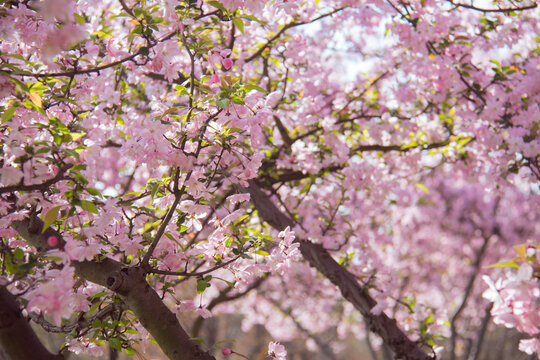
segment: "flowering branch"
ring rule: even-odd
[[[362,315],[370,330],[378,334],[383,340],[394,352],[397,358],[403,358],[407,360],[428,360],[433,358],[425,353],[416,343],[409,339],[397,325],[396,321],[382,312],[378,316],[370,312],[377,303],[369,294],[366,289],[358,284],[356,277],[336,262],[322,245],[313,243],[307,240],[297,238],[295,242],[300,243],[300,250],[305,260],[329,279],[335,285],[339,288],[344,298],[348,300]],[[250,180],[248,191],[251,195],[251,199],[261,218],[277,230],[282,231],[288,226],[293,227],[295,223],[280,211],[260,188],[256,181]]]
[[[146,281],[144,271],[139,267],[127,268],[112,259],[102,256],[96,260],[88,261],[72,261],[71,264],[75,269],[76,274],[84,279],[106,287],[119,294],[128,309],[132,311],[140,322],[154,338],[164,352],[170,359],[179,360],[213,360],[213,356],[206,352],[202,351],[181,326],[177,319],[175,314],[170,311],[159,296]],[[30,244],[38,248],[52,249],[46,246],[48,237],[53,234],[63,243],[61,234],[49,228],[45,233],[40,233],[44,223],[34,214],[31,222],[29,218],[12,222],[12,227]]]
[[[508,8],[490,9],[481,8],[468,4],[461,3],[457,3],[451,0],[447,0],[456,7],[462,7],[473,10],[486,13],[505,13],[530,10],[535,8],[538,6],[537,3],[533,3],[533,4],[521,7]]]
[[[57,333],[68,333],[72,331],[79,331],[92,325],[93,322],[98,319],[102,319],[118,311],[122,310],[123,306],[117,303],[111,303],[99,311],[93,316],[87,319],[82,319],[74,323],[66,325],[58,326],[52,324],[44,319],[42,315],[34,312],[30,312],[28,317],[33,321],[41,326],[45,330],[48,332]]]
[[[297,22],[299,21],[294,21],[286,25],[277,33],[272,37],[261,47],[253,54],[245,59],[246,64],[247,63],[252,61],[258,57],[276,40],[288,30],[295,27],[302,25],[313,23],[324,18],[332,15],[341,11],[347,7],[341,7],[328,13],[322,15],[310,21],[305,21]]]
[[[63,359],[63,356],[50,353],[43,345],[36,335],[34,331],[22,314],[18,303],[15,296],[10,293],[3,285],[0,289],[0,356],[2,359],[7,358],[13,360],[40,359],[47,360],[55,360]]]

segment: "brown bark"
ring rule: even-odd
[[[339,288],[344,298],[351,302],[362,315],[370,330],[379,335],[395,354],[396,358],[410,360],[428,360],[433,358],[425,353],[418,344],[410,340],[398,326],[395,320],[382,313],[378,315],[372,314],[370,310],[376,305],[376,301],[369,295],[368,291],[357,282],[355,276],[337,263],[326,249],[319,244],[314,244],[309,241],[298,238],[294,241],[299,242],[302,255],[306,261],[324,275],[335,285]],[[263,192],[255,181],[251,180],[248,189],[251,199],[261,218],[277,230],[282,231],[288,226],[293,227],[295,223],[276,207],[267,195]]]
[[[118,293],[127,306],[153,337],[166,355],[172,360],[216,360],[212,355],[201,350],[185,331],[177,320],[176,315],[169,310],[152,287],[146,281],[145,274],[142,269],[135,267],[124,267],[121,263],[102,256],[100,260],[77,262],[70,263],[75,269],[77,275],[84,279],[106,287]],[[13,222],[12,226],[27,242],[41,251],[48,249],[47,238],[52,235],[58,237],[60,245],[64,243],[61,234],[50,228],[42,233],[43,222],[35,215],[31,218]],[[13,349],[4,348],[10,356]],[[27,359],[38,357],[27,357]]]
[[[29,324],[22,314],[18,303],[15,296],[10,293],[5,287],[0,287],[0,358],[3,360],[25,360],[32,359],[55,360],[63,359],[63,356],[50,353],[42,344]]]

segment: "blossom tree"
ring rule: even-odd
[[[307,345],[333,359],[345,337],[368,338],[374,360],[379,351],[398,359],[475,359],[479,357],[490,320],[525,334],[516,351],[540,354],[540,191],[540,11],[532,0],[480,2],[471,1],[315,0],[91,0],[0,1],[0,224],[2,273],[0,279],[0,355],[12,359],[62,359],[70,352],[102,356],[108,347],[131,354],[152,338],[170,359],[214,359],[216,355],[243,356],[233,349],[196,341],[206,318],[231,313],[243,315],[243,329],[262,323],[273,338],[261,358],[286,359],[285,341],[300,337]],[[35,326],[66,337],[63,346],[50,352],[34,332]],[[196,315],[191,331],[177,319],[180,312]],[[338,338],[327,344],[317,335],[334,328]]]

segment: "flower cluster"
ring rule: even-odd
[[[484,297],[494,303],[491,312],[496,324],[503,325],[508,328],[514,328],[533,337],[529,339],[520,340],[519,349],[530,355],[537,353],[540,360],[540,251],[540,247],[527,249],[527,260],[522,263],[517,270],[507,272],[504,277],[499,277],[495,282],[486,275],[482,277],[489,287],[483,294]]]

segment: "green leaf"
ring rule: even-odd
[[[268,93],[268,91],[256,85],[248,84],[246,85],[244,85],[243,88],[247,91],[256,90],[260,92],[267,93]]]
[[[225,282],[226,284],[232,288],[235,288],[235,283],[228,281],[224,279],[217,277],[215,277],[213,278],[218,279]]]
[[[197,293],[199,294],[203,293],[206,289],[207,288],[211,286],[211,284],[210,284],[203,279],[197,279]]]
[[[268,256],[269,254],[269,253],[263,250],[258,250],[252,253],[255,254],[264,256]]]
[[[242,221],[250,216],[251,215],[247,214],[245,215],[244,215],[239,218],[235,221],[234,222],[235,225],[237,225],[241,223]]]
[[[46,230],[48,228],[55,222],[58,216],[59,210],[61,206],[56,206],[48,210],[47,212],[43,218],[44,225],[43,226],[42,232],[43,234]]]
[[[230,104],[231,100],[227,98],[221,98],[217,100],[216,101],[216,105],[220,108],[225,109]]]
[[[423,184],[417,183],[415,186],[421,189],[427,194],[429,194],[429,191]]]
[[[108,340],[111,347],[119,351],[123,350],[122,349],[121,343],[119,339],[117,338],[112,338]]]
[[[223,11],[224,12],[228,11],[227,10],[222,4],[217,1],[208,1],[207,3],[215,8]]]
[[[176,107],[172,107],[168,109],[163,113],[162,117],[163,116],[169,115],[169,114],[178,112],[178,111],[182,109],[180,108]],[[184,90],[186,89],[183,86]]]
[[[92,328],[97,329],[98,329],[102,328],[102,324],[101,320],[97,319],[92,322]]]
[[[87,187],[86,190],[88,193],[94,196],[97,196],[102,198],[102,196],[100,192],[96,189],[91,187]]]
[[[498,263],[486,266],[486,268],[490,268],[505,267],[519,268],[520,266],[517,264],[513,262],[500,262]]]
[[[191,338],[190,339],[190,340],[201,343],[202,344],[206,346],[206,343],[204,339],[200,337],[193,337]]]
[[[416,141],[414,139],[411,143],[401,146],[400,150],[405,150],[409,148],[417,147],[418,145]]]
[[[240,18],[234,18],[233,21],[234,25],[238,28],[241,33],[244,34],[244,24],[242,19]]]
[[[160,184],[156,183],[155,183],[151,185],[151,195],[152,199],[155,198],[155,197],[158,192],[160,188]]]
[[[139,192],[130,192],[126,194],[123,196],[125,197],[139,196],[143,193]]]
[[[81,24],[81,25],[86,23],[86,19],[82,16],[76,13],[73,13],[74,18],[77,23]]]
[[[97,299],[106,295],[108,295],[108,292],[104,291],[100,292],[99,292],[91,296],[92,299]]]
[[[78,140],[86,135],[86,133],[69,133],[70,137],[71,135],[71,139],[72,141],[76,141]]]
[[[13,254],[15,259],[20,259],[24,257],[24,251],[20,248],[16,248]]]
[[[16,112],[16,108],[15,107],[11,107],[4,111],[4,112],[1,117],[1,123],[3,123],[9,120],[13,117]]]
[[[262,21],[256,17],[252,15],[247,14],[243,14],[241,17],[246,20],[258,22],[260,25],[264,26],[266,25],[265,22]]]
[[[80,203],[81,208],[87,211],[92,213],[97,214],[99,213],[97,208],[94,203],[85,200],[81,200]]]
[[[244,105],[245,103],[243,99],[241,97],[237,96],[233,96],[232,100],[234,104]]]
[[[147,47],[141,47],[139,50],[139,54],[145,56],[149,55],[149,48]]]
[[[55,262],[62,261],[62,258],[57,256],[47,256],[42,258],[43,260]]]
[[[100,300],[102,301],[97,301],[96,303],[91,306],[87,313],[90,314],[94,313],[101,305],[104,301],[105,300]]]
[[[501,66],[500,62],[494,59],[492,59],[489,61],[495,64],[500,68]]]

